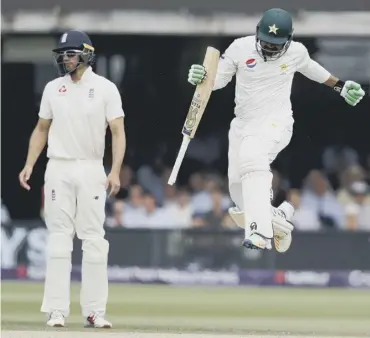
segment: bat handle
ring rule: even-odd
[[[169,185],[173,185],[176,181],[178,173],[184,158],[186,151],[191,140],[191,138],[187,136],[184,135],[181,146],[174,165],[170,176],[168,182]]]

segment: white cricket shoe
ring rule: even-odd
[[[291,246],[292,238],[291,232],[293,231],[294,227],[291,222],[294,214],[294,207],[290,203],[285,201],[277,208],[271,207],[272,213],[272,224],[274,235],[274,244],[276,249],[279,253],[283,253],[287,251]],[[240,227],[244,229],[245,228],[244,219],[244,212],[240,211],[237,207],[232,207],[228,210],[230,216],[236,224]]]
[[[270,250],[272,249],[271,240],[271,239],[266,238],[261,235],[257,233],[253,233],[250,235],[244,240],[242,245],[247,248],[252,249],[265,249]]]
[[[97,313],[91,313],[84,321],[84,325],[85,327],[104,328],[109,329],[107,328],[112,328],[112,324],[108,321],[102,316]]]
[[[285,201],[277,208],[275,208],[273,212],[274,216],[274,244],[275,248],[279,253],[283,253],[287,251],[290,247],[292,242],[292,238],[291,231],[293,230],[293,226],[291,222],[294,215],[294,207],[290,203]],[[291,230],[287,228],[287,225],[291,225]]]
[[[48,314],[48,316],[47,325],[53,327],[64,327],[65,325],[65,319],[61,311],[57,310],[55,310]]]

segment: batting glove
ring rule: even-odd
[[[346,81],[340,93],[340,94],[348,104],[352,106],[356,106],[361,100],[364,97],[365,93],[363,89],[362,90],[361,85],[353,81]]]
[[[205,67],[202,65],[197,65],[195,64],[191,66],[191,67],[188,74],[188,82],[192,84],[193,85],[197,85],[203,82],[206,77],[207,73]]]

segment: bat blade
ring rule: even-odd
[[[203,64],[207,72],[207,76],[203,82],[196,87],[187,115],[182,131],[182,134],[187,136],[193,138],[195,134],[208,102],[212,92],[217,72],[218,64],[220,56],[220,52],[216,49],[209,46],[207,48]]]

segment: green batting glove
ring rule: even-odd
[[[365,93],[360,84],[357,83],[352,81],[346,81],[340,93],[340,94],[348,104],[352,106],[356,106],[361,100],[364,97]]]
[[[188,77],[188,82],[192,84],[193,85],[197,85],[203,82],[203,81],[206,77],[207,73],[204,66],[193,64],[189,70]]]

